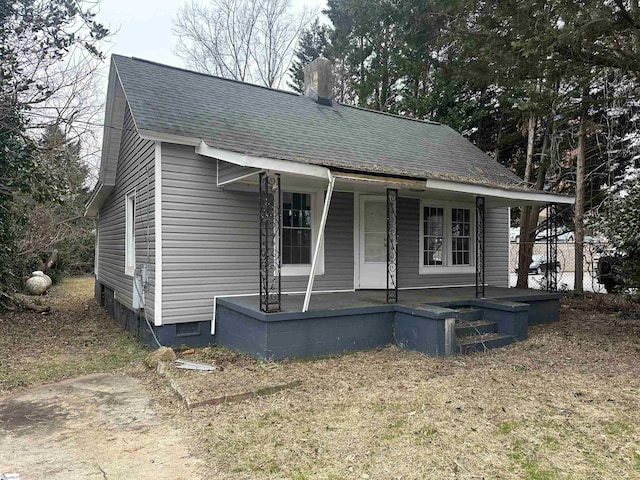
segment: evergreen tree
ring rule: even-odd
[[[304,93],[304,67],[312,61],[320,57],[326,57],[329,45],[328,41],[329,29],[326,25],[321,25],[317,18],[301,35],[294,56],[289,72],[292,81],[288,83],[290,88],[299,93]]]
[[[8,304],[21,281],[22,266],[18,242],[18,233],[27,220],[24,209],[20,206],[20,198],[27,195],[37,202],[49,201],[60,195],[60,171],[50,168],[40,155],[33,128],[44,115],[46,104],[67,86],[74,72],[63,67],[65,58],[73,52],[95,58],[103,58],[96,45],[109,33],[94,18],[93,5],[79,0],[22,0],[8,1],[0,0],[0,57],[2,61],[0,68],[0,121],[0,279],[0,308]]]
[[[375,0],[329,0],[324,12],[332,22],[334,27],[331,37],[331,57],[336,59],[338,83],[339,100],[375,110],[386,111],[393,111],[398,94],[400,77],[398,67],[398,61],[403,41],[401,30],[397,28],[400,11],[398,4],[394,2]]]

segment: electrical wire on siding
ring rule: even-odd
[[[158,339],[152,326],[148,318],[146,304],[149,291],[149,283],[148,279],[151,262],[150,259],[150,245],[151,241],[150,228],[150,183],[151,173],[148,165],[145,165],[146,181],[146,227],[145,231],[146,253],[146,259],[147,269],[143,288],[144,296],[143,314],[148,327],[158,347],[162,346]],[[138,285],[136,282],[136,289]]]
[[[158,347],[162,347],[162,345],[159,341],[151,324],[148,318],[146,308],[141,308],[143,309],[138,308],[138,314],[140,314],[140,310],[142,310],[142,313],[144,317],[146,323],[151,333],[154,340]],[[142,295],[139,289],[139,283],[134,280],[134,284],[137,291],[138,295]],[[136,267],[136,271],[138,271],[140,267]],[[146,303],[146,299],[145,297],[145,301]]]

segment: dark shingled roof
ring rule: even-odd
[[[439,178],[511,187],[522,186],[522,180],[490,157],[448,126],[337,104],[330,106],[319,105],[308,97],[158,64],[138,59],[113,55],[114,62],[137,127],[142,130],[202,139],[211,147],[247,154],[325,166],[344,170],[421,178]]]

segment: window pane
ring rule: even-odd
[[[425,251],[424,254],[424,265],[442,265],[442,260],[441,251]]]
[[[377,232],[379,233],[386,232],[387,225],[386,224],[386,206],[384,202],[373,202],[369,201],[365,203],[365,213],[364,217],[365,223],[365,233],[373,233]]]
[[[310,247],[311,245],[311,230],[299,230],[299,231],[301,235],[300,237],[300,241],[299,245],[301,246]]]
[[[444,208],[424,207],[423,213],[424,215],[423,234],[424,238],[424,252],[423,265],[443,265],[444,224]]]
[[[282,256],[282,261],[283,265],[290,264],[309,264],[311,260],[312,242],[312,229],[311,194],[296,193],[290,192],[283,192],[282,196],[283,200],[282,209],[282,243],[283,247]]]
[[[291,264],[291,249],[289,246],[285,247],[283,245],[282,256],[282,264]]]
[[[384,244],[384,240],[386,236],[386,233],[365,233],[365,262],[386,262],[386,247]]]
[[[454,208],[452,211],[451,238],[451,245],[452,249],[451,256],[451,261],[453,265],[470,265],[470,244],[471,228],[470,219],[471,217],[469,209],[464,209]]]
[[[289,192],[283,192],[282,196],[283,198],[283,210],[291,210],[292,208],[292,194]]]
[[[303,212],[302,226],[308,228],[312,227],[311,213],[311,212],[312,211],[308,210]]]
[[[303,264],[310,264],[311,262],[311,247],[301,247],[301,252],[300,263]]]

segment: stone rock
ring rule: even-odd
[[[42,271],[38,271],[40,270],[36,271],[33,271],[32,273],[32,277],[36,277],[35,276],[39,277],[43,277],[47,282],[49,286],[49,288],[52,284],[52,279]]]
[[[52,281],[50,277],[38,271],[39,272],[34,272],[33,276],[29,278],[26,282],[26,290],[28,294],[33,295],[41,295],[47,291],[52,285]]]
[[[168,347],[161,347],[156,350],[152,352],[146,357],[145,362],[149,368],[156,368],[160,361],[173,361],[177,358],[175,353],[172,348]]]

